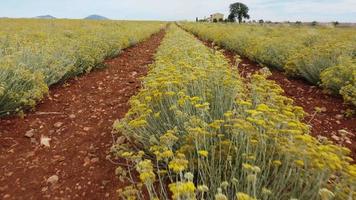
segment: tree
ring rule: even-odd
[[[236,21],[235,18],[236,18],[233,14],[229,14],[228,19],[229,22],[235,22]]]
[[[238,2],[237,3],[231,4],[230,7],[230,11],[229,20],[230,18],[235,20],[235,18],[237,18],[239,23],[241,23],[244,18],[249,19],[250,17],[248,13],[249,9],[245,4]]]
[[[264,22],[263,18],[262,20],[261,18],[259,21],[260,24],[263,24]]]
[[[313,21],[311,24],[312,26],[316,26],[317,25],[317,21]]]
[[[333,23],[334,27],[335,26],[339,25],[339,23],[340,22],[336,21],[334,22]]]

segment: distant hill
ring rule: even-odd
[[[38,16],[34,18],[41,19],[55,19],[57,18],[50,15],[41,15],[43,16]]]
[[[107,20],[109,19],[103,16],[97,15],[91,15],[83,19],[92,20]]]

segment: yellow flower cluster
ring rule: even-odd
[[[319,199],[327,193],[321,189],[326,188],[335,195],[335,199],[346,199],[354,194],[355,166],[350,164],[349,150],[335,145],[328,141],[321,142],[310,136],[308,126],[302,122],[305,113],[302,108],[294,106],[292,100],[282,95],[283,90],[272,81],[265,79],[269,75],[265,70],[250,77],[250,82],[243,80],[235,69],[231,68],[221,52],[209,49],[191,35],[172,24],[155,57],[155,63],[151,65],[142,90],[130,100],[131,108],[125,118],[114,124],[114,129],[130,142],[131,148],[119,142],[113,148],[115,154],[120,156],[120,152],[132,152],[133,157],[137,151],[145,152],[142,158],[150,160],[153,166],[146,167],[155,174],[157,187],[152,187],[152,184],[145,184],[151,198],[171,199],[170,193],[174,199],[286,199],[297,198],[301,200],[308,199]],[[141,160],[127,156],[126,159],[135,166],[140,165]],[[136,126],[136,120],[145,120],[144,124]],[[209,105],[202,109],[198,105],[205,105]],[[167,188],[167,180],[170,184]]]
[[[191,200],[195,200],[195,190],[196,190],[195,186],[193,182],[177,182],[169,185],[169,188],[173,195],[172,196],[173,200],[180,200],[184,199]]]
[[[123,49],[147,38],[152,34],[164,27],[165,23],[155,22],[101,21],[103,22],[76,20],[50,20],[24,19],[0,19],[0,62],[0,116],[20,111],[23,109],[33,107],[48,91],[48,87],[53,84],[77,75],[91,71],[93,68],[101,66],[104,59],[115,56]]]

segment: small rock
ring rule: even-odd
[[[55,161],[61,162],[65,160],[65,157],[60,155],[56,155],[52,158],[54,158],[54,162]]]
[[[91,161],[89,157],[85,157],[84,160],[84,164],[83,165],[84,167],[89,165]]]
[[[320,108],[322,112],[326,112],[327,110],[327,108],[326,107],[322,107]]]
[[[341,129],[342,130],[338,130],[338,133],[343,136],[346,136],[350,134],[347,130]]]
[[[332,138],[337,141],[341,140],[339,139],[341,138],[335,135],[333,135]]]
[[[44,187],[40,190],[43,192],[46,192],[48,189],[48,187]]]
[[[13,175],[13,172],[8,172],[10,173],[5,173],[5,176],[9,177]]]
[[[56,184],[58,182],[59,178],[57,175],[54,175],[52,176],[47,179],[47,183],[54,184]]]
[[[343,119],[343,115],[339,114],[334,117],[339,120]]]
[[[91,161],[93,163],[95,163],[99,162],[99,158],[92,158]]]
[[[84,127],[83,129],[84,131],[88,131],[92,128],[88,127]]]
[[[135,70],[133,73],[132,71],[132,76],[136,76],[138,74]]]
[[[70,117],[68,118],[72,119],[76,118],[76,115],[72,114],[68,116]]]
[[[34,135],[34,129],[32,129],[30,130],[25,133],[25,137],[30,138],[32,138]]]
[[[40,144],[46,147],[50,147],[50,143],[49,143],[51,139],[45,136],[41,135],[40,142]]]
[[[9,195],[11,194],[5,194],[3,197],[4,199],[12,197]]]
[[[103,180],[102,183],[103,186],[106,186],[109,182],[110,184],[110,180]]]
[[[54,124],[54,127],[59,128],[63,125],[63,122],[58,122]]]
[[[33,138],[30,138],[31,145],[32,144],[37,145],[38,143],[36,139],[32,137]]]

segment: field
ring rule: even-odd
[[[345,101],[356,105],[356,29],[352,28],[326,28],[320,27],[316,28],[306,27],[275,26],[245,25],[203,24],[185,23],[182,26],[205,40],[213,41],[213,42],[261,64],[274,68],[285,71],[287,75],[301,77],[312,84],[321,86],[333,93],[342,95]]]
[[[111,21],[0,19],[0,42],[0,167],[0,197],[7,199],[159,199],[192,200],[196,199],[237,200],[351,200],[356,198],[355,132],[356,128],[355,108],[356,88],[356,29],[350,28],[294,27],[226,24]]]
[[[54,22],[50,21],[19,19],[21,20],[7,19],[1,19],[0,26],[3,27],[0,31],[0,115],[5,115],[16,112],[20,112],[24,109],[34,107],[37,101],[41,100],[48,91],[48,87],[58,82],[83,73],[88,72],[97,67],[107,58],[113,57],[119,54],[121,50],[139,42],[156,32],[162,27],[164,23],[154,22],[149,23],[139,22],[91,22],[79,20],[62,20]]]

